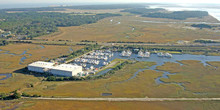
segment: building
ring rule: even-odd
[[[46,62],[38,61],[33,63],[28,65],[28,70],[31,71],[42,73],[48,73],[58,76],[67,76],[65,77],[77,76],[79,72],[80,74],[82,71],[82,66],[78,66],[67,64],[56,65],[55,63]]]
[[[50,73],[54,75],[61,76],[65,76],[69,77],[72,76],[77,76],[79,72],[80,74],[82,71],[82,66],[78,66],[67,64],[62,64],[60,65],[54,66],[54,67],[50,69]]]
[[[31,71],[42,73],[49,72],[49,71],[53,66],[55,63],[47,62],[38,61],[33,63],[32,63],[28,65],[28,70]]]

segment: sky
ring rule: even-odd
[[[195,3],[211,3],[220,4],[220,0],[0,0],[0,4],[15,4],[20,3],[18,4],[23,3],[53,3],[57,4],[74,3],[83,3],[90,2],[90,3],[94,2],[111,3],[136,3],[140,2],[149,3],[190,3],[188,4]]]

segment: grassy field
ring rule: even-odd
[[[137,71],[142,68],[146,68],[146,66],[149,66],[155,63],[145,62],[138,62],[134,64],[130,64],[124,67],[124,69],[118,71],[113,75],[109,78],[105,79],[101,79],[88,81],[62,82],[43,82],[34,88],[26,89],[28,90],[24,91],[30,94],[40,94],[44,96],[51,97],[51,96],[60,97],[103,97],[100,95],[104,92],[112,92],[114,95],[111,97],[119,97],[117,96],[126,97],[136,97],[131,95],[133,94],[122,94],[125,92],[121,91],[122,92],[118,93],[115,91],[109,91],[107,87],[106,89],[107,84],[114,82],[122,81],[128,79]],[[118,90],[120,87],[117,86]]]
[[[39,60],[43,60],[43,61],[47,58],[54,58],[59,56],[68,54],[71,52],[70,49],[77,50],[83,48],[83,46],[59,46],[49,45],[45,45],[39,46],[41,45],[27,44],[12,44],[5,46],[1,46],[0,49],[3,50],[2,53],[9,51],[8,53],[16,54],[17,55],[4,54],[0,54],[0,64],[1,68],[0,69],[0,73],[4,73],[11,72],[22,67],[24,67],[28,64],[35,61]],[[22,64],[20,64],[21,61],[19,60],[23,57],[27,57],[26,58]],[[25,51],[27,52],[25,54],[21,54]]]
[[[190,27],[190,24],[155,23],[140,22],[143,21],[152,21],[175,22],[180,22],[177,20],[155,18],[146,18],[125,13],[121,13],[124,16],[108,18],[98,21],[97,23],[79,26],[69,27],[59,27],[59,32],[36,38],[41,40],[32,41],[36,44],[10,44],[6,46],[0,46],[1,51],[0,52],[0,73],[12,73],[13,77],[6,80],[0,81],[0,93],[8,93],[17,89],[27,93],[31,95],[36,94],[41,95],[44,97],[155,97],[159,98],[168,97],[220,97],[220,88],[219,74],[220,72],[220,62],[208,62],[209,66],[205,66],[197,61],[179,61],[184,65],[182,66],[176,63],[166,63],[163,65],[158,67],[156,69],[178,74],[174,75],[169,75],[169,79],[161,79],[165,82],[181,82],[186,90],[182,87],[176,84],[156,84],[155,79],[163,74],[163,72],[157,72],[153,70],[145,70],[141,71],[134,77],[134,73],[144,68],[148,68],[156,63],[152,62],[136,62],[133,64],[128,64],[122,69],[116,72],[108,78],[94,80],[80,81],[62,81],[52,82],[42,81],[43,77],[36,77],[32,75],[23,74],[16,70],[26,67],[30,63],[39,60],[44,60],[57,57],[63,55],[69,54],[71,49],[74,51],[83,48],[83,46],[78,46],[74,44],[83,40],[103,42],[115,41],[134,42],[138,42],[173,43],[179,40],[184,40],[191,41],[202,38],[205,39],[219,39],[220,32],[208,29],[198,29]],[[218,110],[220,107],[219,101],[178,101],[156,102],[116,102],[94,101],[63,101],[31,100],[19,99],[21,100],[7,101],[0,101],[0,110],[17,109],[21,110],[26,109],[38,110],[40,109],[67,110],[71,109],[90,110],[119,110],[123,109],[130,110],[147,110],[145,109],[155,110]],[[216,46],[214,47],[169,47],[161,47],[167,49],[180,49],[184,50],[184,53],[190,53],[190,50],[215,50],[220,48]],[[120,9],[114,10],[67,10],[61,13],[67,13],[78,12],[82,14],[86,12],[99,13],[120,13]],[[186,22],[218,22],[217,20],[210,16],[200,19],[187,19]],[[219,55],[217,52],[209,53],[196,51],[192,54]],[[51,45],[41,45],[43,41],[49,44],[66,44],[69,46]],[[112,93],[112,96],[102,96],[102,93]],[[117,66],[119,60],[115,60],[116,64],[110,68]],[[22,57],[26,57],[25,62],[21,62]],[[10,54],[1,54],[9,51]],[[1,80],[5,76],[0,76]],[[149,48],[158,48],[152,46]],[[69,40],[70,42],[63,40]]]
[[[216,32],[212,30],[200,29],[195,29],[190,27],[190,24],[183,24],[161,23],[146,23],[140,21],[170,21],[174,22],[179,20],[160,19],[156,18],[148,18],[133,16],[119,16],[121,17],[116,17],[108,18],[98,21],[97,23],[79,26],[69,27],[59,27],[60,33],[52,36],[46,36],[35,38],[37,39],[60,40],[68,40],[76,42],[83,40],[96,41],[100,42],[117,41],[132,41],[136,42],[140,41],[145,42],[149,42],[164,43],[171,42],[171,43],[175,42],[179,40],[184,40],[191,41],[193,40],[202,38],[207,39],[219,39],[219,36],[220,32]],[[197,19],[197,21],[207,21],[208,17],[207,19]],[[185,21],[196,21],[196,19],[189,19]],[[113,18],[113,22],[109,21]],[[210,22],[210,19],[215,19],[210,17],[209,20]]]
[[[0,81],[0,83],[4,83],[2,84],[0,84],[0,91],[3,92],[10,92],[16,89],[20,89],[24,88],[29,87],[30,84],[38,84],[43,79],[40,77],[35,77],[31,75],[26,75],[15,71],[25,67],[30,63],[35,61],[42,60],[44,61],[46,57],[47,58],[54,58],[63,55],[68,54],[71,52],[70,49],[71,47],[74,51],[83,48],[83,46],[61,46],[47,45],[43,45],[43,49],[40,45],[28,44],[11,44],[9,45],[0,47],[4,52],[9,51],[9,53],[13,53],[17,55],[1,54],[0,55],[0,74],[3,73],[13,73],[13,77],[6,80]],[[27,57],[21,65],[20,63],[20,59],[25,56],[26,57]],[[21,54],[25,51],[27,51],[26,54],[22,55]],[[30,55],[31,53],[31,57]]]
[[[186,91],[188,91],[199,94],[198,95],[198,96],[205,97],[220,97],[220,93],[219,95],[220,90],[219,85],[220,87],[220,81],[218,80],[220,77],[219,75],[220,71],[219,66],[220,68],[220,62],[209,62],[210,65],[212,65],[214,66],[209,66],[209,65],[205,66],[201,63],[197,61],[179,61],[184,65],[182,66],[178,65],[180,64],[172,63],[167,63],[162,66],[158,67],[157,68],[157,69],[170,72],[173,73],[178,73],[175,75],[169,75],[169,79],[162,79],[163,81],[168,82],[182,82],[186,89]]]
[[[0,76],[0,80],[1,79],[5,78],[5,76]]]
[[[152,62],[137,62],[126,66],[107,79],[102,79],[86,81],[75,81],[53,82],[42,81],[42,77],[34,77],[33,75],[29,75],[23,74],[18,71],[13,73],[13,77],[0,82],[4,84],[0,84],[0,91],[5,92],[9,92],[14,90],[19,89],[33,95],[33,94],[37,94],[48,97],[104,97],[100,95],[103,93],[112,93],[113,95],[109,97],[219,97],[220,90],[217,88],[220,84],[216,78],[219,78],[218,73],[220,72],[218,67],[220,66],[220,62],[209,62],[210,66],[205,66],[197,61],[180,61],[185,65],[181,66],[175,63],[167,63],[161,66],[156,69],[172,72],[170,73],[178,73],[175,75],[170,75],[168,79],[162,79],[163,81],[168,82],[183,82],[187,90],[183,90],[179,85],[175,84],[162,84],[158,85],[155,83],[155,79],[163,74],[162,72],[157,72],[152,70],[148,70],[140,71],[136,77],[131,78],[134,74],[134,73],[143,68],[156,64]],[[38,45],[32,44],[11,44],[7,46],[0,47],[4,51],[9,51],[9,53],[13,53],[17,55],[0,54],[1,68],[0,67],[1,73],[11,73],[14,71],[24,67],[29,63],[38,60],[43,60],[46,58],[53,58],[61,55],[70,53],[69,48],[76,50],[83,47],[77,46],[64,46],[44,45],[44,48]],[[21,56],[26,56],[27,58],[23,64],[19,64]],[[27,51],[25,55],[20,55],[26,50]],[[29,87],[32,83],[35,87]],[[30,57],[29,54],[33,54]]]
[[[42,82],[37,85],[33,88],[24,89],[26,93],[33,94],[39,94],[48,97],[104,97],[100,95],[103,93],[112,93],[113,95],[107,97],[168,97],[219,97],[219,89],[215,89],[218,87],[219,83],[216,79],[218,79],[217,73],[219,73],[219,69],[213,69],[213,67],[205,67],[198,62],[194,61],[180,61],[185,65],[181,67],[180,65],[173,63],[167,63],[163,66],[156,68],[158,69],[175,73],[179,73],[176,75],[169,75],[170,79],[162,79],[163,81],[168,82],[183,82],[186,89],[185,91],[180,85],[174,84],[162,84],[158,85],[155,83],[155,79],[160,76],[162,76],[162,72],[157,72],[153,70],[148,70],[140,71],[134,79],[129,79],[140,69],[155,64],[148,62],[138,62],[134,64],[130,64],[126,66],[121,70],[118,71],[113,75],[110,78],[87,81],[71,82]],[[217,66],[218,62],[210,62],[210,64]],[[208,78],[209,80],[205,80]],[[205,92],[205,94],[202,93]]]
[[[37,110],[41,109],[54,110],[68,110],[72,109],[77,110],[147,110],[196,110],[218,110],[220,106],[218,105],[220,105],[218,101],[202,101],[198,102],[194,101],[178,101],[158,102],[116,102],[96,101],[54,101],[42,100],[38,101],[30,100],[20,100],[18,101],[10,101],[0,102],[0,109],[5,110],[11,109],[26,110]]]

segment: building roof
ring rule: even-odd
[[[57,70],[68,71],[74,71],[75,69],[82,68],[82,66],[78,66],[69,64],[62,64],[60,65],[55,66],[51,69]]]
[[[28,66],[32,66],[46,68],[52,68],[55,63],[48,62],[38,61],[36,62],[34,62],[28,65]]]

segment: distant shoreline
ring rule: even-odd
[[[220,7],[220,5],[220,4],[219,4],[215,5],[212,7],[211,7],[208,5],[200,5],[202,4],[194,5],[190,5],[186,6],[188,5],[183,6],[185,5],[180,5],[176,4],[176,6],[170,5],[171,6],[167,5],[151,5],[148,7],[153,8],[163,8],[170,11],[206,11],[212,16],[218,20],[220,21],[220,8],[219,8],[218,8],[215,7],[219,5],[219,7]]]

